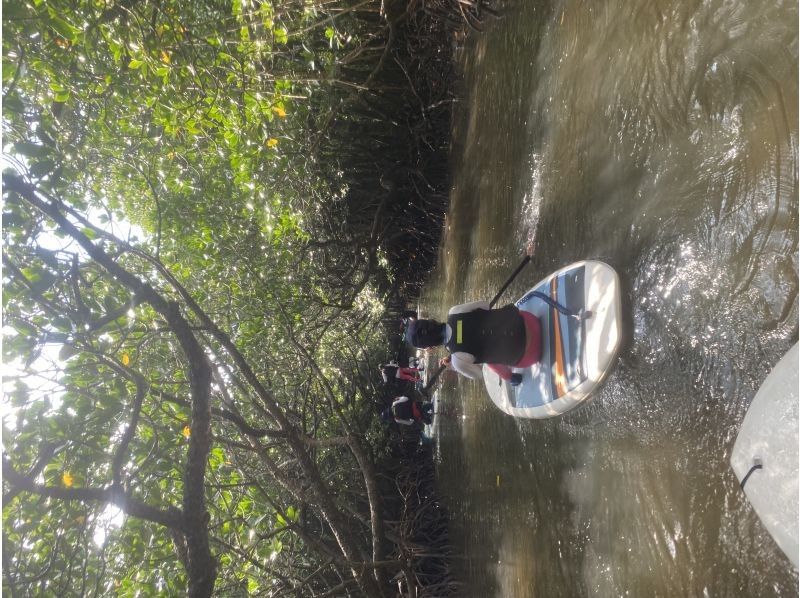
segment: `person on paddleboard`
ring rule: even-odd
[[[512,367],[523,368],[532,366],[541,358],[541,324],[538,318],[529,312],[520,310],[513,304],[497,309],[491,309],[492,304],[484,300],[451,307],[445,323],[429,319],[418,319],[410,323],[407,332],[407,338],[414,347],[424,349],[444,345],[451,354],[440,361],[440,365],[450,367],[470,379],[480,379],[482,375],[481,364],[486,364],[502,378],[515,386],[523,380],[521,374],[512,372]],[[528,259],[533,253],[534,247],[532,241],[526,248]]]
[[[379,369],[381,372],[384,383],[387,383],[396,379],[401,380],[415,382],[420,380],[419,368],[405,367],[400,367],[397,363],[391,362],[387,364],[380,364]]]
[[[417,319],[418,315],[416,311],[410,310],[404,310],[401,314],[401,319],[400,328],[401,336],[404,336],[409,323]]]
[[[399,424],[406,425],[412,425],[417,422],[425,424],[430,424],[433,416],[433,403],[430,402],[420,403],[405,396],[398,396],[393,402],[392,406],[384,410],[381,414],[382,419],[386,422],[394,421]]]

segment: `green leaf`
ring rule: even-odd
[[[255,528],[270,514],[268,513],[263,513],[263,514],[254,520],[250,525],[250,527]]]
[[[273,30],[274,40],[275,38],[276,43],[283,44],[288,44],[288,32],[286,28],[282,27],[278,27]]]
[[[59,359],[62,361],[67,361],[72,357],[80,353],[80,351],[71,345],[64,344],[59,352]]]
[[[10,94],[3,98],[3,111],[10,111],[21,115],[24,111],[24,104],[20,98],[15,94]]]
[[[128,67],[130,69],[138,69],[144,65],[144,61],[136,59],[133,59],[129,62]]]
[[[43,293],[51,288],[57,279],[56,275],[49,271],[45,270],[38,270],[35,276],[31,277],[31,287],[38,293]]]
[[[70,41],[74,41],[77,36],[80,32],[80,30],[69,23],[57,14],[57,13],[52,7],[48,7],[49,23],[52,28],[64,38]]]
[[[3,58],[2,65],[2,80],[4,86],[9,85],[14,79],[17,73],[17,64]]]
[[[19,154],[29,157],[42,157],[48,154],[49,150],[47,147],[30,142],[21,141],[14,144],[14,151]]]
[[[14,390],[10,392],[11,405],[18,408],[24,406],[28,401],[29,395],[29,391],[27,386],[19,380],[17,386]]]
[[[3,19],[21,19],[33,16],[30,12],[27,4],[20,2],[4,2],[2,7]]]
[[[35,177],[42,177],[48,174],[54,170],[55,164],[53,160],[48,159],[44,159],[36,162],[31,165],[30,169],[30,173]]]

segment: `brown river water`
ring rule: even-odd
[[[625,343],[613,373],[587,406],[554,420],[519,420],[495,409],[480,383],[443,375],[437,475],[449,513],[465,597],[681,596],[798,596],[798,575],[757,519],[728,464],[731,450],[748,405],[770,369],[798,338],[798,14],[796,2],[727,0],[624,0],[543,2],[520,0],[505,5],[502,18],[486,20],[485,32],[469,35],[459,55],[465,81],[453,124],[453,185],[438,266],[424,291],[420,306],[423,315],[442,318],[451,304],[491,298],[522,257],[527,237],[536,239],[537,255],[502,298],[509,303],[549,272],[578,259],[601,259],[614,267],[622,278]]]

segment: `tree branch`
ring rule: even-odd
[[[216,577],[216,565],[210,551],[208,536],[208,513],[205,507],[205,478],[206,462],[211,446],[211,417],[210,400],[211,368],[203,349],[194,336],[191,326],[183,317],[177,304],[166,300],[152,287],[122,267],[108,255],[101,246],[95,244],[62,213],[63,202],[53,199],[46,201],[39,197],[36,188],[14,173],[6,172],[2,177],[5,191],[13,191],[29,204],[53,220],[60,230],[75,240],[89,256],[136,296],[139,296],[167,321],[187,359],[192,401],[192,428],[184,474],[183,504],[184,528],[187,539],[189,596],[211,596]],[[103,489],[98,495],[84,494],[86,500],[109,500]],[[45,492],[69,500],[55,491],[64,489],[41,488]]]
[[[92,258],[122,284],[147,303],[167,321],[187,357],[192,398],[192,422],[187,463],[185,469],[183,509],[189,554],[189,596],[209,596],[216,576],[215,562],[211,555],[208,540],[208,514],[205,509],[204,478],[207,457],[210,450],[211,430],[210,384],[212,377],[211,367],[189,324],[181,315],[177,304],[165,300],[155,289],[120,266],[99,246],[95,244],[62,214],[63,203],[53,198],[48,202],[39,197],[36,189],[14,173],[3,173],[4,190],[15,192],[28,203],[52,219],[62,231],[77,241]],[[354,565],[365,560],[357,540],[351,537],[344,515],[337,506],[329,489],[298,433],[270,391],[262,385],[247,361],[228,336],[208,316],[190,294],[159,260],[104,232],[103,238],[109,238],[153,264],[172,286],[203,325],[226,350],[279,426],[286,434],[286,439],[309,483],[307,490],[311,491],[343,554],[364,593],[371,596],[383,596],[382,589],[364,567]],[[262,447],[258,451],[263,463],[273,461]],[[280,469],[273,462],[270,468],[272,474],[281,482]],[[257,439],[249,438],[252,444],[258,445]]]
[[[226,420],[234,424],[240,431],[243,435],[255,438],[262,438],[266,437],[273,438],[285,438],[287,434],[283,431],[263,428],[257,428],[251,425],[241,416],[227,409],[212,407],[211,410],[212,415]],[[156,391],[157,396],[167,401],[186,407],[190,407],[189,402],[163,391]]]
[[[2,461],[2,469],[3,477],[11,486],[13,490],[30,492],[40,496],[68,501],[78,501],[86,503],[96,502],[116,505],[127,515],[159,524],[172,529],[184,530],[184,517],[180,510],[174,508],[163,510],[144,503],[134,498],[118,487],[98,488],[66,488],[36,484],[34,480],[17,472],[5,455]]]
[[[122,482],[122,469],[123,463],[127,456],[128,447],[135,436],[142,409],[144,399],[147,393],[148,385],[142,376],[135,376],[136,391],[130,421],[121,439],[112,463],[112,478],[115,486],[121,486]]]
[[[26,475],[27,478],[33,479],[41,473],[59,449],[66,445],[59,446],[53,443],[45,443],[39,446],[39,456],[36,462],[28,471]],[[12,487],[10,491],[2,496],[2,504],[5,506],[18,495],[22,488],[18,487]]]

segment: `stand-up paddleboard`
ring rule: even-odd
[[[798,567],[798,458],[798,356],[798,344],[795,344],[773,369],[759,389],[748,409],[737,437],[731,457],[731,465],[746,495],[766,528],[793,564]]]
[[[485,384],[493,402],[504,412],[517,417],[542,419],[560,415],[582,404],[604,379],[614,363],[621,341],[621,297],[619,279],[613,268],[599,261],[580,261],[561,269],[541,281],[516,302],[517,308],[530,312],[540,319],[542,326],[542,355],[540,361],[529,368],[513,370],[523,375],[522,384],[512,387],[484,364],[483,371]],[[591,316],[583,319],[564,314],[534,295],[538,292],[548,296],[575,314],[591,311]]]

